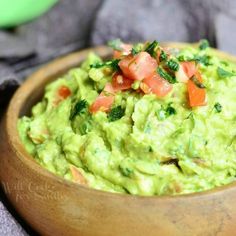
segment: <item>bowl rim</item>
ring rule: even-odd
[[[175,201],[203,197],[207,197],[223,193],[223,192],[232,190],[232,188],[236,187],[236,181],[230,183],[222,186],[216,187],[212,189],[200,192],[196,192],[177,195],[161,195],[147,196],[116,193],[100,190],[81,185],[72,181],[66,179],[51,172],[47,169],[39,165],[34,159],[26,150],[20,139],[17,128],[17,123],[19,116],[20,109],[24,103],[25,99],[30,95],[30,91],[27,91],[29,84],[33,84],[40,85],[40,81],[35,78],[39,78],[43,75],[48,78],[53,75],[57,74],[62,74],[70,68],[73,68],[75,64],[79,65],[85,58],[89,52],[93,52],[97,53],[102,57],[108,56],[112,51],[106,46],[98,46],[96,47],[88,48],[64,56],[56,59],[43,66],[28,77],[16,91],[10,102],[6,112],[6,137],[16,156],[29,168],[36,173],[45,177],[53,181],[71,188],[87,190],[91,194],[120,199],[146,199],[144,200]],[[189,46],[196,46],[196,43],[163,42],[162,45],[172,47],[183,48]],[[215,54],[222,58],[236,63],[236,57],[213,48]],[[50,70],[53,66],[54,70]]]

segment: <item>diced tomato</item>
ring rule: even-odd
[[[81,184],[82,185],[87,185],[87,181],[84,176],[83,176],[79,170],[79,169],[72,165],[70,165],[70,169],[72,176],[73,180],[77,183]]]
[[[142,85],[141,88],[142,89],[144,93],[153,93],[157,95],[159,97],[163,97],[167,95],[172,89],[172,85],[169,82],[162,78],[157,74],[156,74],[152,76],[143,80],[143,84],[147,85],[145,86]],[[146,88],[148,87],[149,89]]]
[[[113,58],[118,59],[122,57],[122,56],[126,56],[130,54],[132,49],[132,45],[130,44],[123,44],[125,43],[121,44],[120,46],[122,50],[123,51],[114,50]]]
[[[198,69],[196,63],[192,61],[188,61],[184,62],[180,62],[182,63],[180,64],[183,70],[186,74],[188,78],[190,78],[196,73]]]
[[[130,79],[129,79],[123,75],[119,73],[115,73],[112,79],[112,86],[115,91],[125,90],[130,89],[134,81]]]
[[[192,80],[188,80],[187,84],[189,100],[189,103],[191,107],[202,106],[206,105],[206,90],[204,88],[200,88],[196,85],[195,84]],[[198,80],[198,81],[202,83],[203,81],[200,73],[198,71],[194,73],[196,74],[195,75]]]
[[[151,55],[146,52],[141,52],[134,56],[130,55],[126,57],[119,62],[119,65],[123,73],[127,78],[135,80],[140,80],[140,81],[151,76],[155,72],[157,65],[157,63],[155,59],[150,56]]]
[[[115,91],[112,84],[111,83],[107,83],[104,88],[104,91],[108,93],[113,94],[115,93]]]
[[[187,83],[187,82],[189,79],[189,77],[188,77],[182,64],[179,65],[179,70],[175,72],[176,79],[180,82]]]
[[[103,111],[105,112],[109,111],[114,101],[114,99],[115,99],[113,94],[107,95],[103,92],[96,98],[96,99],[92,105],[91,105],[89,109],[91,113],[95,113],[99,111]]]
[[[189,61],[191,62],[187,62],[187,61],[185,62],[181,62],[179,66],[179,70],[176,72],[175,71],[175,75],[178,81],[180,82],[187,83],[187,82],[189,79],[190,78],[197,72],[198,68],[195,62]]]
[[[63,86],[60,87],[58,91],[59,96],[63,98],[64,99],[68,98],[67,97],[71,95],[71,92],[69,88],[63,85]]]

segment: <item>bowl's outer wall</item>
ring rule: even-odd
[[[174,197],[141,197],[109,193],[83,187],[55,176],[39,166],[27,152],[21,144],[17,132],[16,123],[19,116],[27,113],[35,102],[42,96],[45,85],[69,69],[78,65],[88,55],[89,49],[57,60],[44,67],[30,77],[16,93],[11,102],[7,113],[1,123],[0,150],[0,178],[2,187],[10,200],[20,214],[42,235],[114,235],[182,235],[228,235],[234,235],[236,230],[236,189],[234,184],[203,193]],[[94,50],[104,58],[112,52],[105,47],[99,47]],[[223,58],[228,55],[219,53]],[[171,44],[179,47],[183,44]]]

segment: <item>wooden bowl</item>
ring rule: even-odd
[[[68,181],[51,173],[37,164],[27,152],[21,143],[17,131],[17,119],[25,114],[30,114],[30,109],[42,97],[45,85],[70,69],[80,64],[86,57],[90,50],[84,50],[59,59],[43,67],[31,76],[17,91],[11,101],[7,112],[1,124],[0,151],[0,179],[5,193],[19,213],[36,231],[43,235],[110,235],[180,235],[234,235],[236,228],[236,184],[234,183],[205,192],[178,196],[144,197],[109,193],[88,188]],[[92,49],[102,57],[108,57],[112,52],[104,46]],[[229,59],[236,62],[236,58],[224,53],[215,51],[220,57]],[[182,47],[187,44],[171,43],[165,45]]]

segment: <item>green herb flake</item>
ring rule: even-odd
[[[118,71],[120,69],[118,64],[120,61],[120,59],[113,59],[115,60],[110,60],[105,62],[101,62],[95,63],[90,65],[90,68],[100,68],[106,66],[108,66],[112,68],[113,70]]]
[[[125,109],[123,108],[119,105],[120,106],[117,106],[111,109],[110,113],[109,111],[107,118],[108,116],[108,121],[111,122],[118,120],[123,117],[125,113]]]
[[[175,60],[171,59],[167,61],[167,65],[169,68],[170,69],[173,71],[178,71],[179,69],[179,65]]]
[[[140,51],[133,47],[131,50],[131,54],[133,55],[137,55]]]
[[[134,172],[131,168],[127,167],[125,167],[119,166],[119,168],[123,176],[124,175],[126,177],[130,177]]]
[[[222,105],[221,104],[217,102],[217,103],[214,104],[214,107],[217,113],[220,113],[222,110]]]
[[[198,88],[202,89],[206,88],[204,84],[199,81],[195,75],[193,75],[190,79]]]
[[[158,67],[157,70],[157,72],[159,75],[170,83],[172,84],[177,83],[177,82],[176,78],[172,76],[163,70],[162,68]]]
[[[152,147],[153,146],[149,146],[148,151],[152,153],[154,151]]]
[[[183,55],[181,55],[177,57],[178,61],[181,62],[187,61],[191,58],[187,58]]]
[[[194,61],[203,65],[207,66],[212,65],[210,62],[211,57],[208,55],[199,56],[201,55],[195,55],[192,57],[187,57],[183,55],[181,55],[178,57],[178,61],[180,62],[189,61]]]
[[[116,39],[108,41],[108,46],[109,46],[115,50],[120,51],[122,51],[123,50],[121,46],[122,45],[122,41],[119,39]]]
[[[219,77],[223,79],[229,77],[235,76],[235,73],[234,73],[227,71],[220,67],[217,68],[217,73]]]
[[[156,57],[156,50],[155,50],[158,45],[158,43],[155,39],[153,42],[147,44],[147,45],[144,51],[145,51],[151,55],[152,57]]]
[[[167,107],[165,113],[166,111],[166,115],[167,117],[173,115],[177,114],[177,113],[174,107],[171,106],[171,103],[169,103]]]
[[[212,58],[208,55],[205,55],[201,56],[197,55],[192,59],[195,61],[206,66],[212,65],[210,62],[210,58]]]
[[[88,106],[88,102],[87,101],[83,99],[83,100],[78,101],[71,110],[70,116],[70,120],[73,120],[76,116],[84,113]]]
[[[163,51],[165,50],[161,50],[160,57],[160,61],[166,61],[167,59],[167,54]]]
[[[139,43],[132,46],[134,47],[131,49],[131,53],[132,55],[136,55],[142,51],[143,47],[143,45]]]
[[[172,115],[176,115],[177,113],[176,109],[172,106],[172,103],[169,103],[165,109],[162,105],[161,109],[156,112],[156,114],[159,120],[163,121],[165,119]]]
[[[204,39],[200,41],[199,48],[200,50],[204,50],[209,47],[209,43],[208,40]]]

